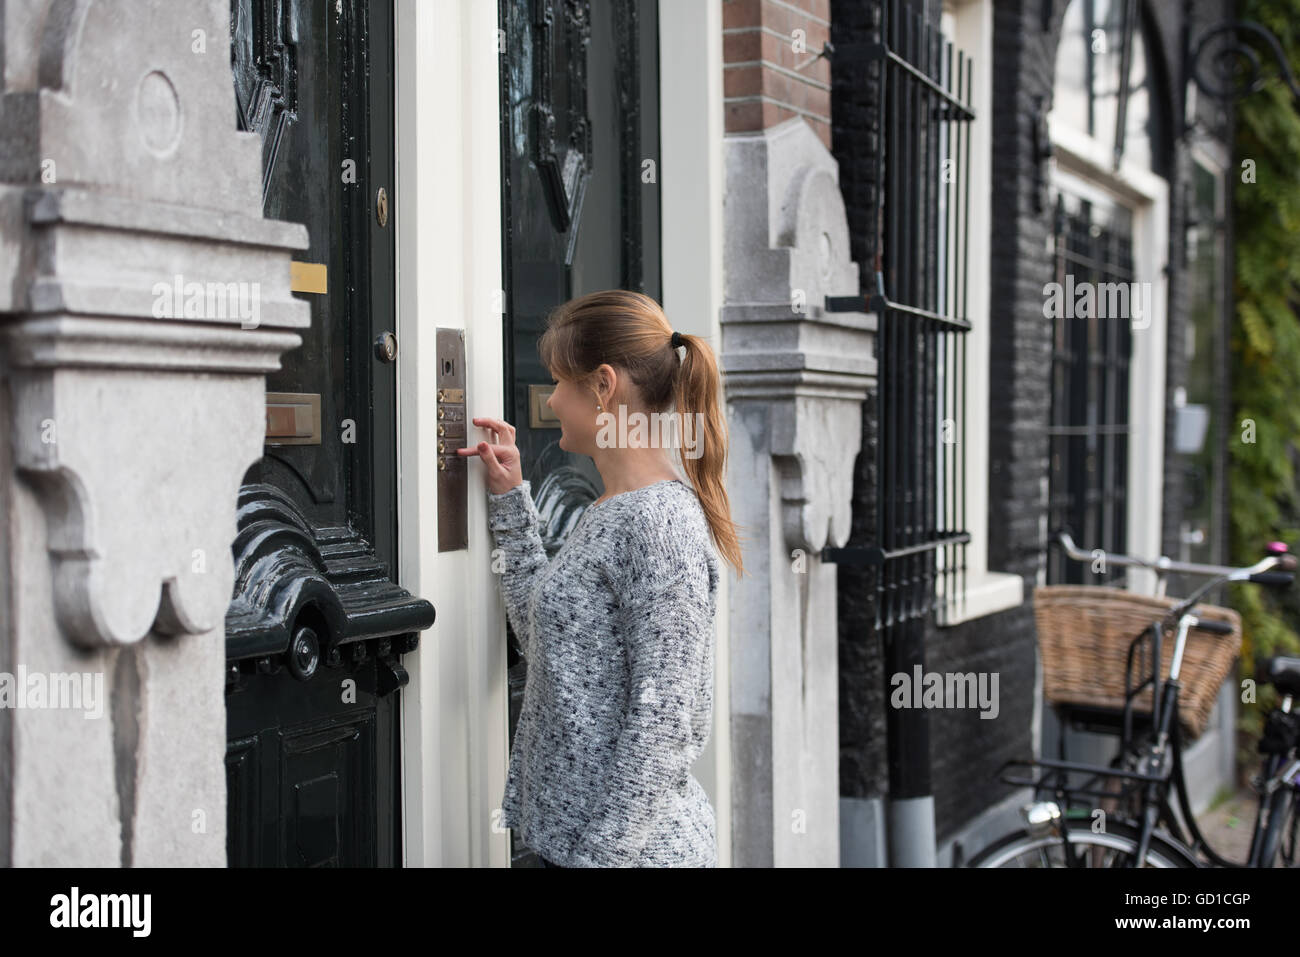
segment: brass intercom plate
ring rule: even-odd
[[[437,328],[436,333],[437,368],[435,379],[437,394],[436,429],[437,453],[437,498],[439,551],[459,550],[468,547],[468,460],[455,450],[468,445],[464,330],[452,328]]]
[[[546,403],[548,399],[555,389],[555,385],[541,384],[530,384],[528,388],[530,413],[530,427],[535,429],[540,428],[561,428],[560,422],[558,418]]]
[[[265,446],[296,445],[321,445],[321,394],[281,393],[267,392],[266,397],[266,419]]]

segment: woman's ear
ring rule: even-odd
[[[611,405],[614,394],[618,387],[618,372],[610,364],[606,363],[597,368],[596,390],[599,396],[608,397],[611,401],[607,402],[602,399],[598,399],[602,405]]]

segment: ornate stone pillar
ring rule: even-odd
[[[760,132],[726,137],[725,303],[721,316],[723,361],[730,425],[729,485],[735,518],[750,541],[745,554],[747,576],[731,588],[732,803],[737,866],[837,866],[839,862],[836,568],[819,560],[822,547],[842,547],[849,537],[853,468],[861,438],[861,406],[875,380],[875,314],[824,312],[824,297],[859,294],[858,266],[850,259],[847,222],[834,158],[804,120],[796,118]]]
[[[6,433],[0,448],[0,673],[28,679],[0,714],[0,864],[85,866],[226,865],[224,617],[232,592],[236,497],[243,473],[263,452],[266,376],[309,323],[309,306],[290,294],[290,250],[307,248],[305,227],[262,218],[260,138],[237,130],[227,3],[190,0],[7,0],[0,13],[0,305],[0,426]],[[48,697],[39,706],[33,689],[44,682]]]

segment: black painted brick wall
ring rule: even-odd
[[[887,789],[884,679],[879,639],[874,629],[876,574],[870,566],[839,566],[838,571],[840,793],[863,798],[883,795]],[[840,187],[848,210],[852,258],[862,266],[861,289],[874,289],[874,253],[878,202],[875,179],[878,150],[878,115],[875,98],[879,75],[841,59],[832,61],[831,109],[833,152],[840,166]],[[875,532],[876,395],[871,394],[864,404],[861,450],[855,464],[853,520],[849,544],[871,543]],[[831,44],[841,47],[850,42],[871,42],[879,39],[879,10],[877,4],[853,0],[831,0]]]

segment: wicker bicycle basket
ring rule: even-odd
[[[1045,700],[1052,704],[1077,704],[1123,711],[1126,670],[1130,645],[1139,634],[1178,602],[1175,598],[1142,595],[1109,586],[1038,586],[1034,592],[1034,607],[1042,662]],[[1232,609],[1200,603],[1194,610],[1199,617],[1231,623],[1233,634],[1218,634],[1194,628],[1189,631],[1180,672],[1179,718],[1185,740],[1198,738],[1206,728],[1220,687],[1234,666],[1242,641],[1240,615]],[[1130,687],[1139,684],[1151,674],[1152,647],[1148,639],[1135,653]],[[1160,673],[1162,681],[1168,676],[1177,630],[1167,626],[1162,632]],[[1133,712],[1150,715],[1152,692],[1149,687],[1134,699]]]

